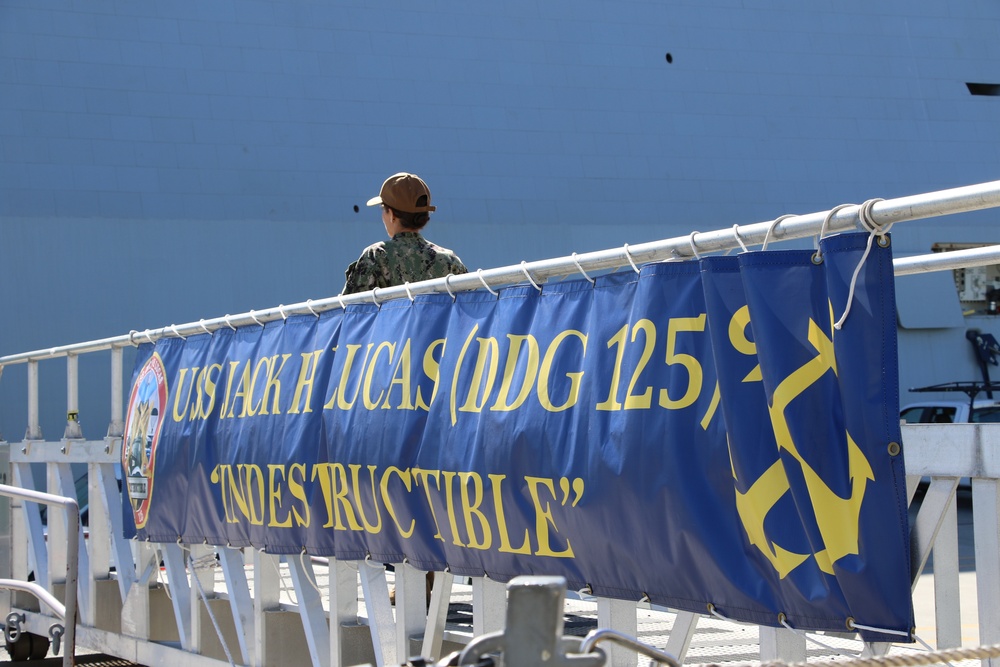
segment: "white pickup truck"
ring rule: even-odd
[[[1000,422],[1000,384],[987,382],[961,381],[910,389],[911,392],[960,393],[965,395],[966,399],[946,400],[931,400],[911,403],[903,406],[900,412],[900,419],[906,423],[983,423]],[[980,399],[981,394],[989,397]],[[999,397],[994,400],[993,395]]]
[[[972,404],[970,417],[970,402],[966,400],[944,400],[913,403],[904,406],[900,412],[900,419],[907,423],[963,423],[970,422],[975,423],[1000,422],[1000,401],[988,400],[977,400]]]

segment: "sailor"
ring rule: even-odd
[[[447,276],[467,273],[467,269],[456,254],[425,239],[420,233],[429,220],[430,212],[437,210],[431,203],[431,196],[425,181],[413,174],[403,172],[392,175],[385,180],[378,195],[367,202],[367,206],[380,206],[383,224],[391,240],[376,243],[365,248],[360,257],[346,269],[346,281],[341,294],[349,294]]]
[[[367,202],[368,207],[380,205],[383,225],[391,240],[376,243],[365,248],[358,260],[351,264],[346,271],[346,282],[341,294],[349,294],[436,278],[467,273],[467,269],[455,252],[426,240],[420,233],[429,221],[430,213],[437,209],[432,203],[429,189],[421,177],[401,171],[385,180],[378,195]],[[435,574],[429,571],[426,575],[426,593],[428,606]],[[395,605],[395,586],[390,592],[390,602]]]

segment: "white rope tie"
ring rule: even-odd
[[[234,325],[231,324],[230,319],[231,315],[229,314],[224,315],[224,320],[227,326],[234,331],[238,330],[237,329]]]
[[[481,282],[488,292],[495,296],[499,296],[498,292],[493,290],[486,281],[482,273],[483,270],[481,268],[477,270],[477,275]]]
[[[152,339],[150,330],[148,329],[147,329],[143,332],[146,337],[148,342],[151,344],[155,345],[155,341]]]
[[[280,315],[282,316],[283,321],[287,319],[287,315],[284,311],[284,305],[279,303],[279,307],[278,307]]]
[[[454,302],[456,298],[455,294],[451,290],[449,282],[451,277],[453,277],[453,273],[449,273],[445,278],[445,283],[446,291],[450,295]]]
[[[595,279],[591,278],[583,268],[579,260],[576,252],[572,252],[572,258],[574,263],[579,271],[591,284],[595,284]]]
[[[407,281],[405,282],[404,283],[404,287],[408,297],[411,302],[413,302],[414,298],[410,289],[409,285],[410,285],[408,281]]]
[[[874,238],[879,237],[880,245],[892,226],[891,222],[883,226],[878,224],[872,217],[871,210],[875,203],[883,200],[876,198],[865,201],[859,208],[858,215],[861,224],[870,232],[868,238],[865,250],[853,273],[850,284],[848,298],[844,312],[840,318],[833,326],[837,330],[841,329],[851,309],[858,277],[863,266],[870,252]]]
[[[522,271],[528,280],[531,284],[537,291],[542,292],[542,287],[538,285],[535,281],[531,276],[528,270],[526,261],[522,260],[521,263],[521,267]]]
[[[175,336],[181,338],[182,340],[186,340],[186,337],[180,334],[175,323],[171,325],[171,330],[172,330]]]
[[[692,231],[689,236],[689,244],[693,254],[693,256],[696,260],[700,260],[701,256],[698,251],[696,245],[695,238],[694,238],[696,234],[701,233],[698,231]]]
[[[782,626],[809,641],[821,647],[839,655],[852,658],[858,657],[856,655],[836,648],[830,645],[820,641],[813,636],[806,632],[795,628],[790,625],[783,614],[779,614],[779,621]]]
[[[208,328],[206,324],[204,319],[199,319],[199,323],[205,333],[207,333],[214,336],[214,332]]]
[[[318,318],[320,315],[313,309],[312,304],[312,300],[307,298],[306,304],[307,308],[312,314]],[[338,295],[341,299],[341,306],[343,307],[342,295]]]
[[[264,323],[263,323],[257,318],[254,310],[251,310],[249,314],[250,314],[251,319],[253,319],[259,326],[264,327]]]
[[[140,345],[136,342],[134,337],[139,334],[138,330],[130,330],[129,335],[129,341],[132,346],[137,347]]]
[[[336,298],[337,298],[340,306],[342,310],[346,310],[346,304],[344,303],[343,294],[341,293],[342,294],[338,294]],[[319,315],[313,311],[313,314],[317,317],[319,317]],[[312,311],[311,307],[310,310]]]
[[[640,270],[636,263],[633,259],[630,252],[628,243],[625,243],[623,247],[626,257],[631,266],[636,273],[639,274]]]
[[[375,287],[371,292],[371,296],[373,303],[377,306],[381,305],[377,299],[377,292],[379,288]]]
[[[301,564],[303,573],[306,579],[313,589],[322,596],[323,592],[319,589],[318,584],[314,579],[314,575],[311,576],[307,567],[305,559],[307,554],[305,546],[303,547],[300,556],[300,564]]]
[[[736,240],[739,245],[744,253],[749,251],[747,246],[741,237],[738,224],[734,224],[732,229]]]
[[[789,218],[796,217],[796,214],[785,214],[775,219],[771,224],[768,229],[761,249],[762,251],[766,250],[769,240],[773,232],[777,237],[776,230],[777,226],[784,220]]]
[[[708,603],[707,608],[710,614],[711,615],[728,622],[741,623],[722,614],[718,611],[713,603]]]
[[[828,226],[832,219],[838,211],[856,205],[852,204],[841,204],[831,209],[826,215],[820,229],[818,236],[815,237],[814,246],[817,251],[814,257],[814,263],[818,264],[822,262],[822,251],[820,243],[825,236]]]

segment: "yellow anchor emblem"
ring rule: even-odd
[[[813,555],[821,571],[833,575],[833,564],[844,556],[858,553],[858,540],[860,511],[868,481],[875,478],[868,460],[850,435],[846,434],[851,495],[845,499],[837,495],[799,452],[789,429],[786,411],[793,401],[829,371],[838,373],[832,341],[814,321],[809,319],[808,340],[817,352],[816,356],[783,380],[775,390],[769,412],[778,448],[789,453],[801,467],[818,528],[825,548],[813,554],[796,553],[785,549],[768,538],[763,527],[766,516],[783,495],[791,488],[782,460],[778,459],[743,493],[736,489],[737,510],[751,543],[761,551],[782,579]],[[733,319],[743,324],[749,322],[746,309],[741,309]],[[756,368],[744,381],[760,380],[759,373]]]

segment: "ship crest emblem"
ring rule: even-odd
[[[813,320],[809,321],[808,340],[817,353],[814,357],[781,381],[774,392],[769,410],[778,452],[786,452],[800,468],[822,542],[822,548],[811,553],[801,553],[784,548],[768,535],[764,524],[768,515],[786,493],[791,492],[791,484],[783,462],[780,457],[743,492],[736,488],[736,508],[749,540],[764,556],[782,579],[812,556],[821,572],[834,575],[833,564],[843,557],[859,553],[859,532],[861,508],[867,484],[875,478],[869,461],[849,433],[845,432],[850,490],[846,498],[837,494],[803,456],[794,440],[789,426],[788,409],[795,399],[803,394],[827,372],[838,373],[832,341]]]
[[[129,398],[122,447],[122,464],[126,479],[127,491],[137,528],[143,528],[148,518],[153,488],[156,452],[162,425],[162,418],[167,401],[167,388],[165,367],[160,356],[155,353],[146,362],[138,373]]]

